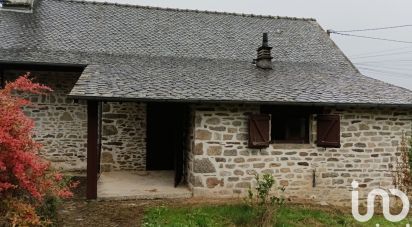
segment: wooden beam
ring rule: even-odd
[[[86,66],[87,65],[78,65],[58,64],[39,64],[41,63],[34,64],[14,63],[10,63],[0,62],[0,68],[6,69],[8,70],[29,71],[47,71],[68,72],[83,72],[83,71]]]
[[[4,76],[5,78],[4,72],[4,68],[0,66],[0,89],[3,89],[5,86],[5,80]]]
[[[97,163],[98,177],[100,177],[101,169],[100,161],[101,159],[101,154],[102,140],[101,142],[102,136],[102,116],[103,108],[103,104],[100,100],[100,102],[98,102],[98,140],[97,144],[98,148],[98,154],[97,158],[98,162]]]
[[[86,199],[97,199],[97,192],[98,168],[100,160],[97,158],[100,156],[100,152],[98,144],[99,132],[99,113],[98,109],[99,105],[98,101],[88,101],[87,104],[87,188]]]

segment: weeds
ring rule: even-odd
[[[392,172],[393,174],[393,185],[398,189],[405,193],[409,196],[412,188],[412,176],[411,172],[412,162],[412,138],[407,138],[403,132],[400,144],[398,150],[400,153],[399,157],[396,158],[394,169]]]
[[[275,185],[275,180],[271,174],[264,174],[261,178],[258,174],[255,175],[256,185],[255,189],[250,188],[248,191],[248,195],[247,200],[249,206],[255,211],[256,215],[257,225],[264,227],[269,226],[273,226],[276,222],[277,213],[279,209],[283,206],[285,201],[283,197],[274,195],[272,191]],[[283,193],[285,189],[284,187],[279,187],[281,188],[277,188],[279,194]]]

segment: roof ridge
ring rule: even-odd
[[[166,11],[187,12],[204,13],[208,14],[227,15],[247,17],[265,18],[274,19],[282,19],[295,20],[312,21],[316,21],[316,19],[312,18],[303,18],[297,17],[279,16],[268,15],[252,14],[244,13],[228,12],[224,12],[204,10],[186,9],[163,7],[150,6],[136,5],[122,3],[100,2],[96,1],[76,0],[50,0],[53,1],[69,2],[78,3],[89,4],[110,5],[122,7],[138,8],[147,9],[162,10]]]

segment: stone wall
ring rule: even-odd
[[[187,158],[187,175],[188,183],[195,196],[217,196],[230,197],[243,195],[253,183],[254,173],[270,173],[274,175],[278,184],[286,186],[286,195],[293,199],[303,199],[318,202],[340,202],[345,203],[350,200],[351,181],[356,180],[360,182],[361,197],[370,190],[378,187],[387,188],[392,186],[392,176],[389,168],[394,163],[402,131],[410,133],[411,128],[412,112],[393,108],[358,108],[330,109],[329,112],[341,114],[341,148],[337,149],[315,147],[316,123],[315,116],[311,116],[311,144],[273,144],[267,149],[248,149],[247,144],[248,118],[249,114],[259,112],[259,105],[194,105],[192,110],[194,126],[189,137],[191,148]],[[79,78],[79,73],[57,72],[32,72],[37,81],[50,86],[54,91],[46,96],[31,96],[27,97],[38,106],[26,110],[27,114],[36,121],[35,139],[44,144],[41,155],[53,162],[55,166],[70,170],[86,170],[87,123],[86,114],[86,103],[82,101],[75,102],[66,96]],[[144,170],[146,165],[146,103],[120,102],[103,103],[102,126],[102,170],[106,171],[126,169],[131,170]],[[8,71],[4,74],[8,81],[16,78],[22,72]],[[316,186],[311,185],[314,179]]]
[[[101,166],[103,171],[120,170],[146,170],[146,104],[142,103],[126,102],[122,103],[116,102],[103,103],[102,126],[102,147]]]
[[[272,144],[268,149],[249,149],[247,146],[248,114],[259,112],[259,107],[252,105],[218,105],[214,106],[198,106],[195,115],[195,127],[192,152],[189,167],[189,185],[193,190],[194,196],[217,196],[230,197],[244,195],[248,188],[253,185],[254,173],[270,173],[274,175],[278,184],[286,186],[285,194],[290,198],[299,200],[303,199],[323,203],[330,202],[337,203],[347,203],[350,199],[351,181],[356,180],[360,182],[361,196],[373,189],[379,187],[387,188],[392,186],[392,177],[390,168],[394,161],[403,131],[409,133],[411,129],[412,112],[394,109],[359,108],[333,109],[328,110],[341,115],[341,149],[315,147],[316,123],[315,116],[311,116],[311,144]],[[316,186],[311,185],[314,179]]]
[[[86,103],[83,101],[76,102],[67,96],[80,75],[79,73],[63,72],[32,72],[31,74],[35,82],[39,82],[52,88],[54,90],[50,94],[41,96],[37,95],[24,95],[24,97],[28,97],[36,106],[25,110],[28,116],[35,120],[35,139],[44,145],[40,155],[53,162],[54,166],[63,168],[67,170],[84,170],[86,167],[87,122],[86,115]],[[6,81],[12,81],[26,72],[10,71],[5,71],[5,77]]]
[[[30,72],[35,81],[44,84],[52,88],[53,92],[45,96],[33,95],[21,95],[32,101],[36,106],[25,110],[26,114],[34,120],[36,125],[34,138],[44,145],[41,151],[41,155],[52,162],[54,166],[68,170],[86,170],[87,140],[87,106],[85,101],[80,100],[76,102],[66,95],[70,92],[81,73],[59,72]],[[102,123],[102,151],[101,162],[102,170],[106,171],[126,169],[127,170],[144,170],[146,165],[146,105],[142,103],[126,103],[110,102],[103,104]],[[26,72],[14,71],[5,71],[5,77],[6,81],[12,81]]]

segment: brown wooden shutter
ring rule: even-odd
[[[271,116],[268,114],[256,114],[254,115],[250,115],[249,120],[249,141],[248,146],[251,148],[265,148],[269,146],[270,142],[270,135],[271,127],[270,129],[271,121]]]
[[[317,116],[317,145],[320,147],[332,147],[339,148],[340,146],[340,116],[338,115],[329,115],[323,114]]]

